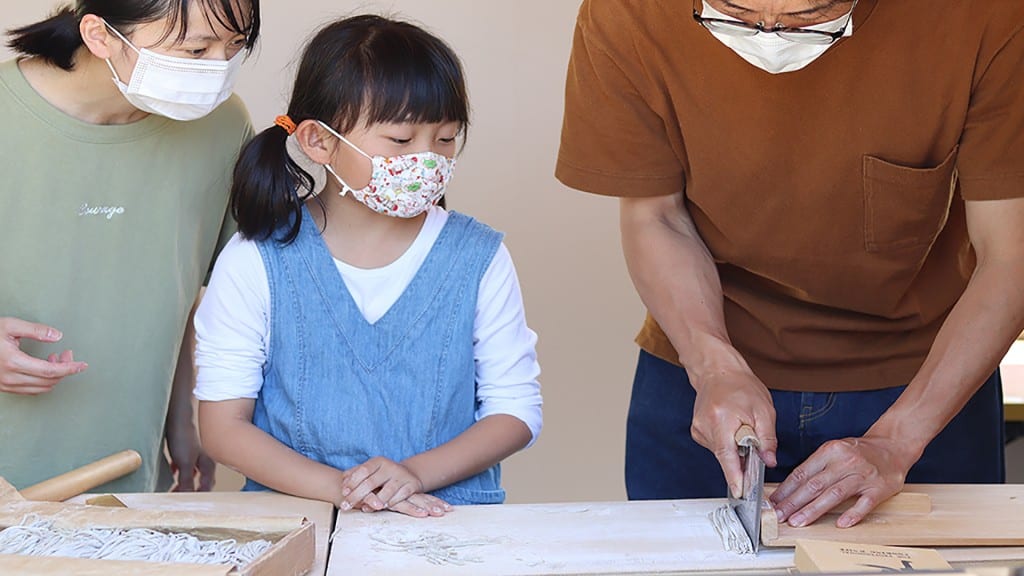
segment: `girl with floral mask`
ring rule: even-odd
[[[259,38],[259,0],[78,0],[60,7],[47,19],[11,30],[7,43],[20,56],[0,64],[0,112],[6,123],[0,137],[0,244],[0,303],[0,469],[8,480],[21,488],[130,447],[143,456],[142,469],[100,490],[138,492],[170,487],[176,469],[178,490],[209,489],[213,482],[213,462],[200,452],[191,406],[192,354],[189,316],[217,248],[233,231],[227,212],[231,168],[242,145],[253,135],[247,110],[230,91],[238,65]],[[163,439],[173,462],[164,466]]]
[[[235,168],[231,205],[240,230],[220,256],[196,319],[200,423],[205,447],[216,459],[248,476],[247,489],[269,489],[334,503],[342,509],[391,510],[418,517],[443,515],[454,504],[502,503],[499,461],[534,442],[542,424],[534,333],[527,327],[516,274],[500,234],[471,218],[442,208],[440,201],[451,178],[457,151],[468,124],[468,103],[461,65],[447,44],[412,24],[366,15],[337,21],[320,30],[303,53],[287,113],[246,147]]]

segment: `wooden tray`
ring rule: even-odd
[[[136,510],[131,508],[25,501],[11,485],[0,477],[0,529],[19,524],[26,516],[33,515],[53,520],[55,528],[109,527],[114,528],[147,528],[160,531],[186,533],[205,539],[235,539],[241,543],[264,538],[272,543],[272,547],[247,565],[240,568],[192,564],[166,564],[55,558],[40,559],[23,556],[0,555],[0,574],[7,576],[26,574],[42,575],[87,574],[180,574],[184,576],[205,576],[216,574],[227,576],[293,576],[307,573],[313,565],[315,553],[314,526],[305,517],[268,517],[217,515],[175,510]]]

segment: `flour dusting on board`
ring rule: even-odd
[[[370,539],[376,543],[375,550],[401,552],[422,557],[432,564],[461,566],[485,562],[483,558],[477,553],[481,547],[497,545],[501,543],[498,539],[476,538],[461,538],[449,533],[433,531],[413,532],[391,530],[377,534],[370,535]]]

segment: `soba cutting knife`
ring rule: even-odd
[[[743,528],[750,540],[753,552],[757,554],[760,544],[761,511],[764,483],[764,464],[757,450],[761,447],[752,427],[744,425],[736,432],[735,437],[744,471],[742,497],[737,499],[729,490],[729,506],[733,508]]]

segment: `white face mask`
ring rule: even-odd
[[[800,70],[822,55],[834,44],[804,44],[781,38],[776,34],[763,32],[750,36],[737,36],[711,31],[712,35],[749,63],[770,73],[775,74]],[[832,21],[805,27],[805,29],[832,32],[838,32],[845,23],[844,37],[853,35],[852,15],[846,14]],[[702,17],[730,20],[736,19],[717,10],[704,1]]]
[[[206,116],[231,96],[236,75],[244,58],[242,50],[230,60],[210,60],[179,58],[158,54],[147,49],[139,49],[108,23],[108,28],[123,41],[139,54],[128,85],[122,82],[109,59],[105,60],[114,75],[113,80],[127,100],[134,106],[142,111],[181,121],[193,120]]]
[[[323,122],[318,122],[323,128],[372,162],[373,169],[370,181],[365,188],[357,190],[349,186],[340,178],[329,164],[323,165],[342,186],[341,195],[351,192],[354,198],[376,212],[393,217],[410,218],[420,215],[440,200],[453,173],[455,161],[443,155],[428,151],[392,157],[376,156],[371,157]]]

